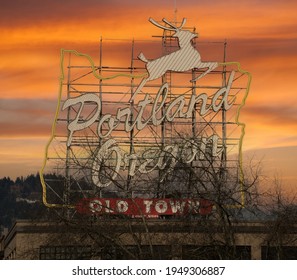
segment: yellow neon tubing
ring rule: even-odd
[[[59,86],[58,103],[56,109],[54,120],[52,126],[51,132],[51,136],[49,140],[46,145],[45,150],[44,158],[41,170],[40,171],[40,177],[43,193],[42,199],[45,206],[50,207],[57,207],[72,208],[76,207],[72,205],[58,204],[47,203],[47,195],[46,184],[44,178],[44,172],[46,165],[48,157],[48,153],[49,147],[55,137],[57,119],[60,111],[61,100],[62,96],[63,85],[64,77],[65,79],[63,64],[64,66],[64,61],[65,53],[73,54],[77,56],[86,58],[89,62],[91,66],[93,75],[100,80],[104,80],[113,79],[118,77],[141,78],[147,76],[147,73],[136,75],[122,73],[109,76],[103,76],[99,75],[96,71],[97,70],[92,59],[89,55],[80,53],[74,50],[69,50],[61,49],[60,58],[60,72],[61,74],[59,80]]]
[[[62,94],[63,82],[65,77],[63,68],[64,62],[64,57],[65,53],[72,53],[78,56],[84,57],[88,60],[91,65],[92,71],[94,76],[98,79],[102,80],[113,79],[121,76],[133,78],[141,78],[146,77],[147,73],[139,75],[125,74],[123,73],[105,77],[97,74],[96,69],[94,63],[92,59],[89,55],[80,53],[74,50],[67,50],[61,49],[61,54],[60,65],[61,75],[59,79],[59,89],[58,102],[52,127],[51,136],[47,144],[45,149],[45,153],[42,167],[40,171],[40,178],[43,191],[43,202],[45,206],[50,207],[59,207],[74,208],[74,205],[56,204],[52,204],[47,202],[47,198],[46,193],[47,193],[45,180],[43,175],[46,164],[48,157],[48,151],[49,147],[55,136],[56,126],[58,116],[60,111],[60,107]],[[245,123],[239,122],[239,118],[240,112],[242,108],[245,104],[249,93],[252,76],[249,72],[241,69],[240,63],[236,62],[228,62],[224,63],[219,63],[220,66],[236,65],[239,72],[248,75],[248,82],[246,90],[243,101],[239,107],[238,106],[237,113],[235,119],[236,124],[241,127],[241,134],[239,144],[239,159],[240,177],[241,183],[244,180],[242,152],[243,140],[245,133]],[[241,184],[241,205],[238,207],[244,207],[245,199],[243,189],[243,184]]]
[[[231,207],[235,207],[233,206],[240,208],[245,206],[245,195],[243,189],[244,176],[243,167],[243,158],[242,154],[243,140],[245,134],[245,130],[246,124],[242,122],[239,121],[239,118],[241,110],[246,103],[247,98],[249,93],[252,77],[251,73],[242,69],[240,63],[238,62],[224,62],[226,63],[222,63],[218,64],[221,66],[225,66],[236,65],[238,69],[239,72],[248,76],[248,81],[245,93],[243,99],[243,100],[237,110],[236,116],[235,117],[235,121],[237,125],[241,127],[241,133],[239,141],[239,169],[240,173],[241,189],[241,205],[228,205]]]

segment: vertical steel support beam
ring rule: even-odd
[[[102,77],[102,58],[103,48],[103,44],[102,35],[100,38],[99,59],[99,69],[98,67],[99,76]],[[100,79],[99,82],[99,91],[100,103],[100,107],[103,108],[103,101],[102,84],[102,79]],[[97,192],[95,184],[93,187],[94,197],[96,193]],[[102,144],[102,140],[99,136],[99,146],[100,148]],[[103,112],[103,110],[101,109],[99,117],[101,120]],[[99,197],[102,197],[102,192],[100,188],[99,193]],[[102,134],[102,127],[100,127],[101,131],[100,131]]]
[[[66,145],[66,151],[65,170],[65,190],[63,195],[64,205],[69,205],[70,201],[70,197],[69,199],[70,194],[71,180],[70,168],[71,154],[71,146]],[[70,80],[71,72],[71,53],[69,53],[68,68],[67,87],[67,99],[71,98],[70,97],[70,92],[71,78]],[[67,126],[69,125],[71,116],[70,107],[68,107],[67,112]],[[67,139],[69,139],[70,133],[69,129],[68,132]],[[67,215],[69,214],[67,210]]]
[[[227,138],[227,127],[226,123],[227,119],[226,114],[226,110],[223,106],[222,111],[222,142],[223,148],[221,161],[222,174],[222,178],[226,179],[225,178],[227,165],[227,142],[226,144]],[[223,66],[222,79],[222,86],[226,88],[227,82],[226,69],[226,65]],[[227,62],[226,61],[226,51],[227,43],[225,39],[224,44],[223,63]]]
[[[133,75],[134,71],[134,38],[132,42],[131,53],[131,60],[130,69],[131,79],[130,94],[130,98],[131,100],[134,93],[134,79],[132,75]],[[129,153],[130,155],[134,153],[134,128],[131,129],[129,137],[130,142]],[[134,98],[130,103],[130,109],[131,115],[130,113],[129,125],[132,126],[133,122],[134,114],[133,109],[134,111]],[[128,174],[127,179],[127,190],[129,193],[130,189],[131,181],[132,177]],[[131,190],[131,198],[133,195],[133,190]],[[130,165],[131,161],[129,161],[129,168],[127,169],[130,169]]]

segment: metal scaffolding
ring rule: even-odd
[[[104,61],[105,50],[104,43],[123,43],[127,45],[127,41],[115,40],[100,40],[99,63],[94,67],[87,61],[71,52],[67,53],[69,58],[65,77],[62,84],[61,104],[58,109],[59,115],[56,121],[56,130],[47,161],[45,172],[55,173],[57,177],[45,178],[48,200],[53,204],[74,205],[83,197],[170,197],[178,194],[181,197],[195,197],[202,194],[211,194],[213,187],[209,173],[210,168],[222,181],[230,173],[236,174],[234,181],[228,184],[239,184],[238,160],[242,138],[237,116],[243,97],[246,92],[246,77],[235,67],[226,65],[226,42],[201,42],[194,39],[192,43],[196,49],[202,49],[207,53],[208,49],[221,53],[220,66],[201,79],[195,80],[205,70],[197,68],[183,72],[167,71],[162,77],[145,83],[135,99],[131,100],[142,79],[135,76],[145,75],[147,71],[143,62],[137,58],[138,52],[141,48],[153,46],[161,42],[161,55],[164,56],[178,50],[179,46],[173,31],[164,30],[162,34],[149,41],[131,40],[130,45],[130,66],[105,66]],[[217,104],[212,104],[217,92],[222,88],[227,88],[232,70],[235,74],[228,98],[233,102],[231,109],[206,110],[212,106],[218,106],[224,101],[222,96],[216,100]],[[67,99],[74,99],[85,94],[92,94],[99,97],[100,103],[97,107],[91,102],[86,102],[82,105],[69,106],[65,111],[61,108]],[[117,150],[110,151],[108,160],[99,163],[98,151],[108,139],[113,139],[118,147],[124,155],[117,154]],[[82,123],[92,118],[98,109],[100,105],[100,115],[93,124],[71,135],[71,144],[67,144],[70,136],[69,125],[75,120]],[[179,104],[189,105],[194,96],[198,96],[205,93],[208,97],[205,104],[198,100],[190,113],[190,117],[175,113]],[[92,181],[94,162],[101,164],[99,178],[104,183],[109,177],[114,179],[107,187],[99,187]],[[110,120],[122,107],[129,108],[130,114],[120,120],[111,132],[112,123]],[[193,156],[193,148],[197,154],[186,164],[178,161],[181,154],[184,158]],[[157,111],[155,119],[162,120],[159,125],[154,125],[150,116],[153,110]],[[152,170],[161,155],[165,167]],[[101,79],[94,76],[94,68],[99,77],[108,77],[113,75],[124,74],[112,79]],[[168,85],[168,93],[164,89],[159,97],[160,90],[165,83]],[[139,172],[140,168],[152,169],[151,173]],[[135,124],[137,119],[144,127],[140,130]],[[171,152],[176,159],[166,158]],[[195,33],[195,28],[183,28]],[[176,99],[183,95],[182,100],[177,104]],[[215,144],[217,154],[212,154]],[[141,102],[146,102],[146,106],[140,106]],[[84,64],[75,64],[82,61]],[[106,116],[104,121],[100,121]]]

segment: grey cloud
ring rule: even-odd
[[[292,125],[297,127],[297,110],[296,106],[292,105],[293,106],[287,105],[279,105],[275,104],[274,106],[246,106],[244,109],[244,114],[247,115],[252,118],[257,118],[259,122],[266,123],[268,123],[272,125],[280,125],[284,126],[288,125]]]
[[[51,126],[54,116],[57,101],[53,100],[39,99],[2,99],[0,102],[0,109],[1,113],[0,124],[1,137],[7,136],[26,135],[30,136],[35,135],[49,135]]]

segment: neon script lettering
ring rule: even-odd
[[[136,109],[138,113],[132,123],[130,121],[132,113],[130,107],[119,108],[115,116],[108,114],[102,115],[100,118],[101,109],[101,101],[98,95],[91,93],[87,93],[74,98],[70,98],[65,101],[62,108],[64,110],[71,106],[79,105],[79,109],[76,116],[68,125],[68,129],[70,132],[67,142],[68,148],[71,144],[73,135],[76,132],[87,128],[97,121],[98,122],[97,131],[98,137],[102,139],[107,138],[111,135],[114,130],[118,127],[120,123],[124,123],[124,128],[126,132],[129,132],[136,128],[138,131],[145,129],[149,123],[154,126],[158,126],[165,120],[173,122],[176,117],[191,118],[197,104],[201,106],[198,112],[200,116],[203,116],[211,110],[215,112],[219,111],[221,109],[227,110],[231,108],[235,101],[235,98],[229,98],[229,93],[231,88],[235,73],[233,70],[231,73],[226,87],[221,87],[213,96],[212,94],[210,105],[208,105],[208,97],[206,93],[201,93],[197,95],[193,93],[187,104],[184,95],[181,95],[169,102],[167,100],[168,92],[168,84],[164,83],[159,90],[154,101],[150,94],[145,95],[144,99],[138,102]],[[82,120],[80,115],[86,103],[93,103],[97,108],[91,117],[86,120]],[[149,116],[145,118],[143,113],[148,109],[148,105],[152,106]],[[165,113],[161,116],[161,110],[167,102],[168,103],[165,109]],[[108,127],[104,134],[102,127],[104,123]]]

